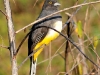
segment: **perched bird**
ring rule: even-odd
[[[56,14],[39,22],[33,25],[30,32],[28,40],[28,55],[32,54],[31,53],[36,51],[36,49],[40,49],[35,53],[34,53],[32,57],[30,57],[30,75],[35,75],[36,73],[36,63],[38,55],[40,54],[43,49],[44,48],[41,48],[42,45],[46,45],[52,41],[52,40],[56,39],[59,35],[60,34],[55,31],[51,29],[43,27],[36,29],[36,27],[41,26],[49,26],[55,29],[60,32],[62,31],[62,18],[60,14],[58,14],[60,13]],[[38,18],[39,19],[51,14],[58,11],[58,8],[60,4],[59,4],[57,0],[45,0],[42,10]]]

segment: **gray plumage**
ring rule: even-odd
[[[51,26],[52,28],[52,24],[53,24],[57,21],[61,21],[61,16],[59,13],[57,14],[45,19],[46,20],[43,20],[33,25],[30,32],[28,40],[28,55],[31,54],[34,50],[33,51],[34,48],[37,44],[38,43],[42,41],[45,37],[47,34],[49,29],[47,28],[40,28],[35,30],[36,27],[39,26]],[[53,13],[57,11],[58,11],[58,6],[54,6],[55,3],[57,3],[57,0],[49,0],[45,0],[42,10],[38,18],[39,19]],[[31,64],[30,62],[31,65],[30,66],[31,68],[33,64],[36,64],[36,61],[31,59],[33,59],[33,57],[31,57],[30,60]],[[53,4],[48,3],[51,1],[52,3]],[[34,75],[35,74],[30,74],[30,75]],[[31,69],[30,72],[31,73]],[[34,71],[32,72],[34,73]]]

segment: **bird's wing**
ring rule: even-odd
[[[29,53],[28,54],[32,53],[34,48],[36,45],[38,43],[42,41],[46,35],[48,31],[48,29],[46,28],[39,28],[35,30],[34,31],[35,26],[43,25],[48,24],[44,22],[38,25],[35,25],[31,31],[29,37],[28,41],[28,45]]]

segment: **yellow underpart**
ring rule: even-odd
[[[50,34],[49,32],[44,39],[40,42],[38,43],[34,49],[35,50],[39,48],[40,47],[45,44],[45,45],[49,44],[52,40],[56,39],[59,35],[58,33],[52,30],[54,33]],[[34,57],[33,61],[34,60],[36,60],[36,59],[43,49],[43,47],[41,48],[33,55]],[[53,35],[52,36],[52,34],[53,34]]]

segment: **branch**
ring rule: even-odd
[[[1,10],[0,9],[1,13],[3,13],[7,18],[7,15]]]
[[[15,32],[18,33],[23,30],[30,26],[32,26],[32,25],[41,21],[45,19],[54,15],[58,13],[63,12],[67,10],[68,10],[82,6],[89,5],[89,4],[93,4],[100,3],[100,1],[92,1],[94,2],[84,3],[77,5],[67,8],[65,8],[62,10],[60,10],[56,12],[45,17],[39,19],[33,22],[22,28]]]
[[[0,46],[1,47],[7,49],[9,49],[9,47],[1,45]]]
[[[19,45],[16,51],[15,56],[18,54],[19,50],[26,39],[30,33],[30,31],[23,39]]]
[[[12,65],[11,63],[12,67],[12,75],[18,75],[17,65],[16,60],[16,56],[15,58],[14,53],[16,53],[15,44],[15,33],[13,24],[11,15],[11,11],[10,7],[9,0],[4,0],[4,3],[7,16],[7,20],[8,26],[7,24],[8,28],[9,40],[10,47],[10,51],[11,61]]]

